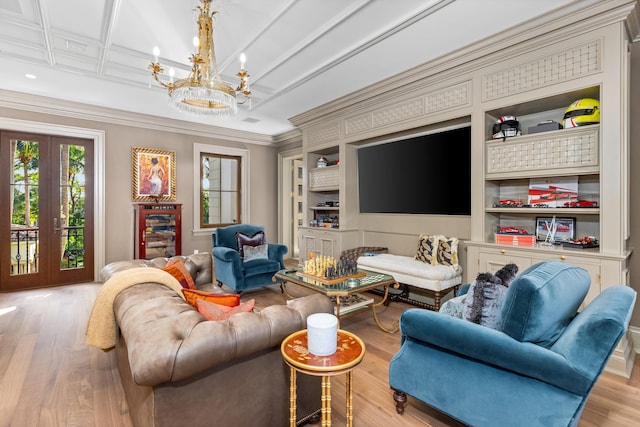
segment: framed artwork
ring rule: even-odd
[[[157,202],[166,201],[176,201],[176,180],[175,151],[137,147],[132,147],[132,201],[153,201]]]
[[[571,218],[541,217],[536,217],[536,239],[543,241],[550,241],[550,232],[553,228],[554,220],[555,222],[555,233],[552,241],[559,242],[571,241],[575,239],[575,230],[576,218]]]
[[[571,203],[575,203],[578,199],[578,176],[568,176],[566,177],[557,177],[552,179],[546,178],[531,178],[530,181],[528,195],[528,204],[535,207],[569,207]]]

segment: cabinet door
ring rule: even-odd
[[[495,252],[479,252],[479,273],[489,272],[494,273],[507,264],[512,263],[517,265],[520,273],[530,266],[532,263],[530,257],[523,254],[514,253],[514,251],[506,250],[502,250]],[[470,282],[476,278],[474,277],[469,277]]]
[[[315,243],[319,244],[317,248],[319,255],[326,256],[334,257],[338,258],[339,254],[335,255],[337,245],[336,240],[332,235],[324,234],[317,239],[319,240]]]
[[[300,261],[303,262],[309,259],[309,254],[311,253],[316,254],[316,238],[314,234],[306,230],[302,231],[301,229],[300,234]]]
[[[155,204],[153,205],[138,205],[138,226],[136,242],[136,258],[151,259],[158,257],[171,257],[177,255],[181,255],[181,205],[176,205]]]

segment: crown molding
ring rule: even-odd
[[[291,144],[298,143],[302,144],[303,139],[302,132],[299,128],[295,128],[283,133],[274,136],[273,140],[276,145],[280,147]]]
[[[625,22],[628,36],[631,42],[635,42],[640,41],[640,7],[638,3],[634,1],[633,7],[630,11],[627,18]]]
[[[614,23],[625,21],[630,39],[634,40],[640,32],[635,31],[636,24],[640,30],[640,18],[638,18],[638,0],[612,0],[604,2],[597,0],[578,0],[568,6],[558,9],[538,18],[524,23],[445,55],[357,91],[290,118],[290,122],[298,127],[308,127],[317,123],[340,117],[347,110],[357,106],[358,110],[366,109],[370,106],[407,96],[424,86],[435,87],[442,81],[467,75],[474,70],[505,58],[518,56],[552,43]]]
[[[237,130],[180,120],[163,118],[154,116],[63,100],[47,97],[0,89],[0,107],[79,119],[95,121],[99,122],[161,131],[178,133],[250,144],[273,146],[279,136],[274,136]]]

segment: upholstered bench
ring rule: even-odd
[[[390,275],[401,285],[405,285],[402,292],[391,296],[391,300],[403,301],[427,309],[438,311],[443,297],[450,292],[455,292],[462,281],[462,268],[458,264],[450,266],[441,264],[433,265],[417,260],[413,257],[390,254],[380,254],[372,256],[363,256],[357,259],[358,268],[360,268]],[[410,290],[414,290],[417,294],[424,293],[435,302],[432,304],[410,297]]]

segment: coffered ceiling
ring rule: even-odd
[[[224,79],[235,84],[239,53],[245,52],[253,97],[251,108],[240,106],[238,115],[232,119],[205,119],[177,111],[168,105],[166,92],[154,82],[148,69],[154,45],[160,48],[160,61],[166,69],[173,67],[178,78],[185,76],[190,68],[189,57],[194,50],[192,40],[197,28],[194,9],[200,3],[195,0],[0,0],[0,89],[20,92],[166,118],[176,119],[268,135],[277,135],[292,129],[289,118],[335,99],[545,14],[556,13],[580,3],[594,3],[587,0],[213,0],[212,9],[217,11],[214,32],[218,64]]]

